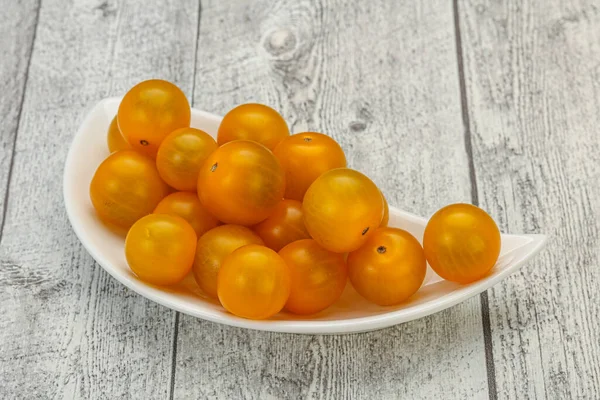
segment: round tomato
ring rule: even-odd
[[[161,176],[166,183],[178,190],[183,191],[196,191],[197,187],[198,174],[201,167],[210,154],[217,149],[217,145],[214,139],[206,133],[200,130],[192,128],[183,128],[175,131],[170,134],[164,139],[159,148],[156,159],[157,168]]]
[[[382,192],[382,196],[384,204],[384,210],[383,217],[381,222],[380,227],[387,227],[389,222],[389,205],[385,197]]]
[[[270,107],[260,104],[255,104],[251,103],[241,105],[228,112],[224,117],[219,127],[217,140],[219,145],[236,140],[251,140],[262,144],[271,150],[283,139],[289,136],[289,130],[285,121],[279,113]]]
[[[187,192],[176,192],[165,197],[157,206],[154,211],[154,214],[168,214],[180,216],[190,224],[199,238],[206,232],[218,226],[220,222],[203,207],[195,193]]]
[[[101,163],[92,179],[90,187],[90,197],[93,205],[100,218],[104,221],[116,226],[127,229],[140,218],[152,212],[160,201],[168,194],[169,188],[160,178],[154,162],[148,158],[132,150],[126,150],[113,153]]]
[[[198,240],[195,258],[193,268],[193,273],[196,281],[201,289],[210,297],[217,298],[217,280],[218,272],[225,258],[235,250],[243,246],[251,244],[263,245],[263,242],[260,237],[247,227],[235,225],[224,225],[215,228],[207,232]]]
[[[282,140],[274,150],[274,154],[280,162],[286,174],[286,187],[285,198],[302,201],[305,193],[314,180],[325,172],[335,168],[346,167],[346,159],[343,151],[339,144],[330,137],[320,133],[312,132],[305,132],[296,134]]]
[[[403,230],[395,228],[378,228],[361,248],[350,253],[347,260],[349,277],[355,289],[361,296],[374,303],[385,306],[398,304],[404,301],[414,294],[421,286],[424,280],[426,271],[426,259],[420,243],[409,233]]]
[[[179,128],[189,127],[191,116],[190,106],[184,94],[178,87],[171,83],[163,80],[147,80],[136,85],[126,93],[118,109],[118,125],[123,135],[134,149],[154,157],[158,150],[160,144],[167,135]]]
[[[381,223],[384,209],[382,195],[378,188],[368,177],[354,170],[343,168],[328,171],[315,180],[306,193],[303,202],[303,209],[305,225],[312,238],[328,250],[339,253],[354,251],[361,246]]]
[[[436,212],[429,221],[424,232],[423,243],[426,258],[433,270],[444,279],[460,283],[469,283],[486,276],[495,264],[500,254],[501,240],[499,229],[493,219],[484,210],[469,204],[454,204],[445,207]]]
[[[125,243],[125,255],[130,268],[139,278],[149,283],[159,285],[172,285],[182,280],[192,268],[196,246],[196,234],[188,222],[178,216],[162,214],[151,214],[141,219],[134,224],[127,235]]]
[[[305,239],[288,244],[279,253],[291,271],[291,290],[284,309],[296,314],[312,314],[324,310],[335,302],[341,295],[347,282],[347,269],[343,254],[334,253],[325,249],[312,239]]]
[[[200,170],[198,178],[198,195],[203,205],[220,220],[226,223],[244,225],[253,225],[266,219],[275,209],[277,205],[283,198],[285,187],[285,180],[283,171],[278,161],[267,148],[255,142],[243,140],[231,142],[224,145],[211,154]]]
[[[131,149],[131,147],[120,132],[117,121],[116,115],[111,122],[107,134],[107,143],[110,154],[117,151]]]
[[[226,257],[218,273],[218,297],[223,307],[233,314],[247,319],[266,319],[278,313],[284,306],[289,296],[291,283],[290,270],[282,258],[275,251],[260,245],[246,245],[236,250]]]
[[[279,202],[272,214],[265,220],[254,227],[254,231],[261,237],[266,246],[276,251],[278,251],[288,244],[298,240],[311,238],[304,225],[302,209],[302,203],[298,201],[285,199]]]

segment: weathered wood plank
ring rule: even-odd
[[[96,265],[79,243],[68,223],[62,200],[62,171],[69,143],[85,112],[104,96],[120,94],[135,83],[149,77],[161,77],[176,82],[191,98],[197,33],[198,1],[134,1],[122,2],[87,0],[74,2],[43,0],[41,9],[17,141],[5,227],[0,249],[0,391],[3,398],[142,398],[168,398],[170,388],[174,313],[138,296],[118,283]]]
[[[598,90],[600,83],[600,6],[594,1],[510,1],[499,2],[476,0],[459,3],[468,102],[475,168],[480,202],[500,223],[503,229],[516,232],[542,232],[551,235],[548,249],[522,271],[496,287],[489,295],[491,329],[498,395],[501,399],[547,398],[598,398],[600,394],[600,299],[598,295],[600,287],[600,137],[598,131],[600,124]]]
[[[367,173],[381,186],[392,204],[426,215],[449,201],[470,201],[469,169],[463,137],[453,21],[452,3],[441,1],[431,2],[281,1],[242,2],[204,1],[201,19],[195,97],[196,107],[222,114],[239,103],[253,101],[269,104],[282,111],[295,132],[311,129],[327,132],[339,141],[347,152],[350,165]],[[175,398],[327,398],[331,399],[418,398],[487,398],[487,383],[479,298],[430,317],[379,332],[348,336],[304,336],[263,333],[225,327],[181,315],[176,365]]]
[[[0,15],[0,73],[0,207],[0,228],[3,221],[7,184],[9,177],[16,133],[19,122],[24,90],[31,53],[37,20],[39,5],[39,0],[29,0],[21,2],[9,2],[3,6],[4,10]]]

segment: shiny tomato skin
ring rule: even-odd
[[[302,203],[295,200],[284,199],[278,204],[273,212],[268,218],[256,225],[253,229],[263,240],[266,246],[276,251],[278,251],[288,244],[298,240],[311,238],[304,225],[302,209]]]
[[[473,205],[460,203],[447,206],[437,211],[430,219],[424,232],[423,245],[427,260],[434,271],[441,277],[447,280],[464,284],[470,283],[480,279],[487,275],[495,264],[499,256],[501,247],[501,238],[499,229],[493,219],[483,210]]]
[[[259,236],[247,227],[235,225],[222,225],[211,230],[202,235],[198,241],[193,268],[193,273],[197,283],[204,293],[217,300],[217,282],[218,272],[225,258],[234,251],[243,246],[251,244],[263,245],[263,242]]]
[[[236,250],[226,257],[218,273],[218,296],[223,307],[233,314],[243,318],[252,319],[266,319],[278,313],[284,306],[290,294],[291,280],[290,271],[284,260],[274,251],[264,246],[258,245],[246,245]]]
[[[315,241],[311,239],[292,242],[280,250],[279,254],[285,261],[291,272],[291,288],[290,295],[284,308],[290,312],[301,315],[307,315],[319,312],[329,307],[339,299],[346,285],[347,279],[347,266],[342,254],[330,252],[322,247]]]
[[[338,168],[325,173],[315,180],[306,193],[303,202],[303,209],[305,226],[312,237],[323,247],[334,252],[341,253],[353,251],[361,246],[381,223],[383,216],[384,208],[382,195],[378,188],[369,178],[357,171],[345,168]]]
[[[426,272],[426,259],[420,243],[409,232],[396,228],[378,228],[361,248],[350,253],[347,258],[349,277],[356,291],[369,301],[379,305],[386,306],[396,305],[405,301],[418,291],[424,280]]]
[[[389,223],[389,205],[385,197],[382,192],[382,196],[384,204],[384,210],[383,217],[381,222],[380,227],[387,227]]]
[[[171,133],[164,139],[159,147],[156,158],[156,162],[159,173],[165,182],[174,188],[180,191],[187,191],[196,192],[199,171],[205,161],[217,148],[216,141],[209,135],[205,132],[197,129],[188,127],[179,129]]]
[[[275,149],[274,154],[280,162],[286,174],[286,187],[285,198],[302,201],[305,194],[309,187],[320,175],[332,169],[346,167],[346,160],[344,152],[337,142],[328,136],[317,132],[305,132],[290,136],[281,141]]]
[[[278,204],[283,198],[285,187],[285,180],[284,173],[279,163],[270,150],[254,141],[239,140],[224,144],[211,154],[200,170],[198,178],[198,195],[203,205],[222,222],[248,226],[254,225],[264,220],[273,213]]]
[[[171,83],[163,80],[154,79],[141,82],[127,92],[120,104],[117,116],[119,128],[126,139],[133,149],[154,158],[161,143],[168,134],[180,128],[189,127],[191,118],[191,111],[189,103],[183,92],[178,87]]]
[[[172,285],[181,281],[189,272],[193,263],[196,246],[196,234],[188,222],[178,216],[163,214],[151,214],[140,219],[130,229],[125,242],[125,253],[128,264],[132,271],[143,281],[157,285]]]
[[[176,215],[186,220],[192,227],[198,237],[201,237],[203,234],[219,225],[219,221],[204,208],[197,197],[196,193],[186,192],[176,192],[167,196],[158,204],[153,213],[156,214],[167,214]]]
[[[224,117],[219,127],[217,139],[219,146],[235,140],[250,140],[260,143],[272,151],[280,141],[289,136],[289,129],[283,117],[275,110],[265,105],[253,103],[249,103],[240,105],[228,112]]]
[[[113,153],[117,151],[131,149],[131,147],[119,130],[117,121],[117,117],[115,116],[112,121],[107,132],[107,145],[110,153]]]
[[[93,177],[90,186],[90,198],[97,213],[103,221],[121,228],[128,229],[131,225],[144,216],[151,213],[162,199],[168,194],[169,188],[161,179],[152,160],[132,150],[126,150],[113,153],[100,164]]]

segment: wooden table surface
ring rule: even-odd
[[[0,355],[0,399],[220,398],[241,399],[467,399],[599,399],[600,387],[600,3],[587,0],[472,0],[468,1],[354,0],[130,0],[0,0]],[[371,175],[394,206],[426,216],[449,202],[472,202],[489,211],[505,232],[550,234],[548,248],[520,271],[486,293],[438,314],[377,332],[344,336],[305,336],[257,332],[218,325],[180,314],[151,302],[125,288],[100,268],[82,247],[68,223],[62,197],[62,171],[69,144],[85,113],[101,98],[122,94],[136,82],[155,76],[177,83],[198,108],[222,114],[241,102],[264,102],[283,112],[293,132],[316,130],[331,135],[344,146],[350,166]]]

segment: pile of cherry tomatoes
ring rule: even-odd
[[[388,204],[378,187],[362,173],[348,168],[343,150],[333,139],[321,133],[307,132],[290,135],[287,124],[279,113],[265,105],[244,103],[227,113],[219,126],[217,141],[203,131],[190,127],[191,111],[185,95],[174,84],[160,80],[149,80],[136,85],[124,97],[108,131],[108,146],[111,153],[99,166],[91,182],[90,195],[95,211],[106,224],[126,230],[125,253],[130,269],[141,279],[153,285],[174,285],[191,272],[200,288],[206,295],[219,300],[225,309],[238,316],[254,319],[269,318],[283,309],[296,314],[313,314],[325,309],[337,301],[349,280],[358,293],[369,301],[383,306],[396,305],[405,301],[422,286],[428,263],[442,278],[459,283],[468,283],[484,277],[494,265],[500,252],[500,232],[491,217],[479,208],[466,204],[454,204],[439,210],[428,222],[422,244],[406,231],[388,226]]]

